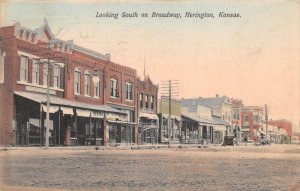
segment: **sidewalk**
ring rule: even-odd
[[[125,145],[107,146],[59,146],[51,147],[51,146],[47,149],[51,150],[132,150],[153,149],[162,149],[183,148],[181,149],[188,148],[209,148],[219,146],[221,147],[221,145],[213,145],[189,144],[170,144],[172,145],[164,144],[153,144],[133,145],[129,145],[123,144]],[[0,147],[0,151],[11,150],[32,150],[36,149],[37,150],[46,149],[45,147],[29,147],[31,146],[25,147],[15,147],[9,146],[7,147]]]

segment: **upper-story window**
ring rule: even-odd
[[[35,84],[39,84],[39,65],[38,61],[34,59],[33,61],[32,68],[32,83]]]
[[[100,93],[100,84],[99,86],[100,82],[98,81],[94,83],[94,97],[99,97]]]
[[[139,96],[140,107],[143,108],[143,93],[140,93]]]
[[[81,81],[81,71],[79,69],[75,69],[74,74],[74,92],[75,94],[79,94],[81,93],[80,89],[81,85],[80,87]]]
[[[249,116],[247,115],[245,116],[244,117],[244,123],[245,125],[249,125]]]
[[[133,95],[132,97],[133,93],[133,87],[131,83],[125,83],[125,99],[129,100],[133,100]]]
[[[149,95],[147,93],[145,96],[145,106],[148,110],[149,106]]]
[[[90,89],[91,79],[90,72],[89,71],[85,71],[85,95],[90,95]]]
[[[255,119],[253,119],[255,123],[259,123],[260,121],[259,113],[257,112],[255,112],[253,118]]]
[[[119,97],[118,82],[119,81],[113,78],[110,80],[110,96],[113,97]]]
[[[60,77],[60,66],[58,65],[54,65],[53,70],[53,86],[57,88],[60,88],[60,80],[61,82]]]
[[[28,57],[22,56],[21,55],[20,70],[20,81],[24,82],[28,82]]]
[[[43,66],[43,85],[47,86],[48,84],[48,74],[49,72],[48,63],[44,63]]]
[[[151,103],[150,107],[152,111],[154,108],[154,97],[153,94],[150,98],[150,105]]]

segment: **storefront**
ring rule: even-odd
[[[49,115],[50,119],[49,127],[50,133],[49,144],[53,146],[60,145],[103,145],[104,143],[105,124],[109,122],[109,116],[117,116],[117,118],[123,119],[127,118],[127,113],[113,108],[106,105],[99,105],[99,106],[67,100],[59,97],[51,96],[50,100]],[[46,126],[46,113],[47,109],[46,104],[46,94],[41,94],[15,91],[14,93],[16,117],[15,120],[16,141],[17,145],[44,145],[44,138]]]
[[[139,116],[138,131],[139,141],[137,141],[141,144],[148,143],[154,144],[158,143],[158,137],[159,139],[158,132],[158,116],[152,113],[140,112],[138,118]]]
[[[181,137],[181,118],[180,116],[172,115],[170,117],[170,127],[169,124],[169,116],[166,114],[159,114],[159,136],[160,142],[165,143],[169,142],[169,140],[174,143],[178,142],[179,144]],[[170,133],[170,137],[169,135]]]

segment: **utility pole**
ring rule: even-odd
[[[169,146],[171,146],[171,97],[172,99],[171,92],[172,94],[171,87],[172,87],[171,83],[172,83],[170,79],[169,81],[169,111],[168,126],[168,130],[169,142]]]
[[[268,109],[266,103],[265,106],[265,115],[266,129],[266,138],[268,141]]]
[[[47,56],[46,60],[47,59],[46,63],[47,65],[46,69],[47,75],[47,80],[46,99],[46,119],[45,124],[46,128],[45,137],[45,146],[46,150],[49,146],[49,142],[50,132],[49,133],[50,127],[50,90],[50,70],[51,64],[59,63],[61,62],[51,62],[51,59],[57,59],[62,57],[60,56],[56,57],[52,57],[50,56],[51,52],[51,42],[47,42],[49,43],[40,43],[36,45],[42,45],[46,44],[47,46],[46,51],[47,49],[48,51]],[[36,51],[43,50],[45,50],[44,48],[42,49],[36,49]],[[40,59],[38,59],[38,63],[41,64]],[[54,141],[56,141],[55,139]]]
[[[161,96],[166,97],[168,97],[168,131],[169,146],[171,146],[171,134],[172,122],[171,118],[172,110],[172,99],[176,98],[174,97],[179,97],[179,81],[177,80],[169,80],[167,81],[163,81],[161,87]],[[173,140],[175,140],[175,139],[174,135],[175,137],[174,128],[172,132],[173,136]],[[163,99],[162,100],[163,102]]]
[[[47,107],[46,111],[47,109],[46,118],[46,124],[45,141],[45,148],[48,148],[49,146],[49,130],[50,120],[49,118],[50,114],[49,115],[50,101],[50,72],[49,68],[50,66],[50,60],[48,57],[47,64],[47,101],[46,99],[47,103]],[[48,44],[48,48],[50,48],[50,44]]]

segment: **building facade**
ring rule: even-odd
[[[256,132],[259,129],[263,128],[263,107],[257,106],[244,106],[241,111],[241,135],[243,140],[245,139],[249,140],[258,141],[258,136]]]
[[[136,87],[137,92],[136,97],[137,101],[138,115],[138,143],[149,143],[153,144],[158,142],[159,135],[158,130],[158,123],[157,106],[157,102],[158,86],[154,84],[153,83],[149,77],[150,76],[145,76],[144,82],[138,79],[137,80],[137,89]]]
[[[241,124],[241,112],[244,105],[243,104],[242,100],[231,98],[230,100],[232,108],[232,124],[234,137],[237,138],[237,141],[240,142],[242,141]]]
[[[66,41],[56,38],[51,31],[46,20],[42,26],[34,30],[25,27],[18,23],[14,25],[0,28],[0,77],[0,121],[1,145],[43,145],[46,127],[50,128],[50,145],[102,145],[128,143],[138,143],[138,114],[137,109],[138,97],[137,90],[139,81],[136,75],[136,70],[110,61],[110,55],[105,55],[77,45],[72,41]],[[47,87],[49,87],[50,106],[47,108]],[[47,112],[49,113],[50,123],[46,123]]]

